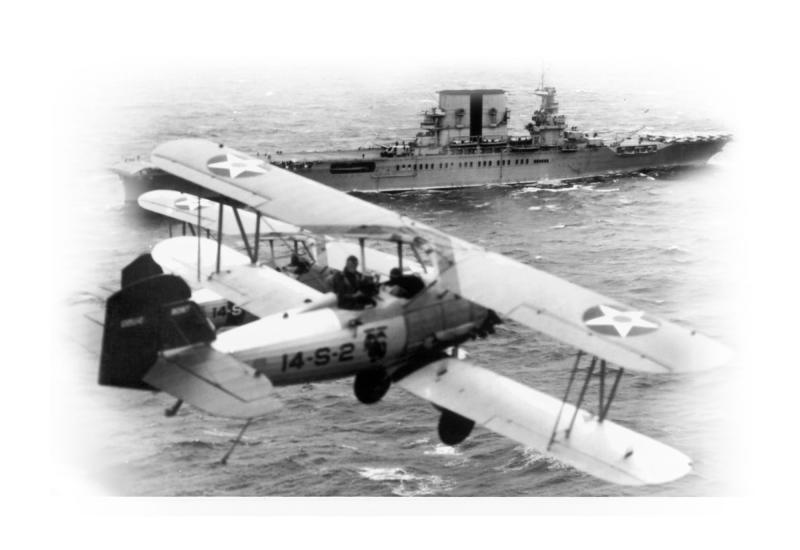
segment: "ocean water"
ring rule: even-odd
[[[477,426],[468,440],[455,448],[440,444],[436,434],[437,414],[429,404],[395,389],[376,405],[361,405],[353,396],[351,379],[278,389],[284,409],[251,425],[227,466],[217,464],[242,425],[205,415],[186,406],[172,419],[162,413],[173,401],[163,394],[101,388],[95,384],[99,328],[86,318],[101,310],[103,298],[119,286],[119,269],[167,235],[167,222],[122,202],[122,185],[106,167],[123,157],[145,156],[162,140],[191,136],[214,138],[243,151],[264,152],[349,148],[414,137],[421,111],[434,105],[436,89],[466,87],[500,87],[508,90],[512,131],[520,132],[539,102],[533,94],[540,75],[522,71],[460,70],[410,73],[374,78],[369,75],[298,72],[280,75],[239,71],[136,80],[87,92],[86,100],[62,117],[72,131],[67,147],[71,160],[60,200],[67,220],[56,251],[61,276],[59,330],[64,353],[54,377],[53,429],[60,491],[143,496],[698,496],[738,495],[739,447],[735,432],[738,365],[702,373],[671,376],[625,373],[610,418],[675,447],[694,458],[694,472],[668,485],[634,488],[615,486],[591,477]],[[735,142],[704,168],[619,177],[557,190],[492,187],[455,191],[435,191],[362,197],[659,316],[701,330],[737,348],[736,273],[739,269],[735,223],[739,208],[731,191]],[[608,139],[646,125],[646,132],[707,133],[730,131],[723,118],[688,89],[651,86],[647,79],[621,75],[600,82],[554,73],[548,83],[557,87],[562,111],[569,123],[601,132]],[[464,345],[472,361],[558,397],[565,389],[574,350],[514,323],[500,325],[495,336]]]

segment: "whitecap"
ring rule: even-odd
[[[414,496],[429,495],[449,489],[453,483],[445,482],[440,476],[434,475],[415,475],[408,472],[403,468],[399,467],[381,468],[372,468],[366,467],[360,469],[358,472],[361,476],[373,481],[388,482],[399,482],[391,491],[394,494],[400,496]]]
[[[566,187],[550,188],[542,188],[537,190],[545,192],[558,193],[572,191],[578,189],[578,187],[573,185],[573,186]]]
[[[444,481],[441,477],[434,475],[420,477],[415,483],[407,484],[401,481],[400,485],[391,491],[398,496],[421,496],[434,494],[451,488],[452,484]]]
[[[416,476],[407,472],[402,467],[392,467],[388,468],[382,467],[377,467],[373,468],[367,467],[363,467],[358,472],[361,476],[374,481],[410,481],[416,479]]]
[[[424,452],[425,455],[435,455],[456,456],[460,456],[462,453],[457,449],[455,447],[439,443],[433,449]]]
[[[542,209],[542,207],[540,206],[531,206],[527,209],[530,211],[538,211]]]
[[[553,470],[559,470],[570,469],[571,467],[551,456],[540,452],[532,448],[521,448],[521,453],[513,457],[505,464],[497,468],[504,473],[519,471],[528,469]]]

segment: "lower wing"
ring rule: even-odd
[[[691,461],[689,457],[670,447],[607,420],[600,421],[596,415],[571,405],[488,370],[457,359],[445,359],[430,364],[400,379],[396,384],[408,391],[439,406],[472,420],[488,429],[522,444],[553,456],[563,462],[594,476],[616,484],[635,485],[664,483],[681,477],[691,471]]]

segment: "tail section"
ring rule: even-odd
[[[99,375],[99,383],[103,385],[139,389],[155,389],[141,380],[156,362],[159,351],[200,343],[208,343],[215,339],[215,329],[199,306],[190,300],[191,292],[189,287],[180,277],[156,273],[143,262],[141,256],[126,268],[134,272],[133,276],[122,276],[127,284],[107,300]]]
[[[121,270],[121,287],[125,288],[139,281],[153,276],[160,275],[164,273],[163,269],[155,262],[150,254],[146,253],[141,255]]]

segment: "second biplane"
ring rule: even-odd
[[[199,228],[217,223],[216,239],[180,236],[162,242],[123,271],[123,288],[108,299],[99,376],[100,384],[129,388],[162,390],[210,414],[248,421],[268,414],[280,406],[274,386],[354,376],[354,394],[363,403],[376,403],[394,384],[432,403],[440,413],[438,431],[443,442],[454,446],[464,440],[477,424],[610,482],[631,485],[668,482],[689,473],[692,461],[683,453],[607,420],[624,368],[653,373],[696,371],[726,364],[731,353],[717,341],[495,253],[378,206],[337,191],[227,147],[204,140],[186,139],[168,142],[156,148],[151,158],[158,167],[207,190],[192,212]],[[262,219],[268,227],[270,218],[295,227],[294,234],[335,249],[342,239],[355,239],[359,245],[340,246],[361,256],[361,266],[371,256],[385,259],[387,255],[364,247],[366,239],[396,243],[396,265],[402,272],[404,249],[413,252],[422,283],[414,291],[398,292],[385,283],[357,289],[354,301],[309,285],[259,263]],[[471,338],[486,337],[505,317],[578,348],[563,399],[556,399],[458,357],[452,350]],[[218,330],[193,298],[192,287],[208,291],[250,314],[241,325]],[[233,215],[248,253],[243,254],[221,242],[233,226],[223,223]],[[594,413],[581,408],[589,385],[599,384],[600,405]],[[569,402],[584,359],[588,364],[574,404]],[[216,213],[202,223],[202,209]],[[160,212],[181,221],[181,212]],[[192,210],[188,197],[179,210]]]

